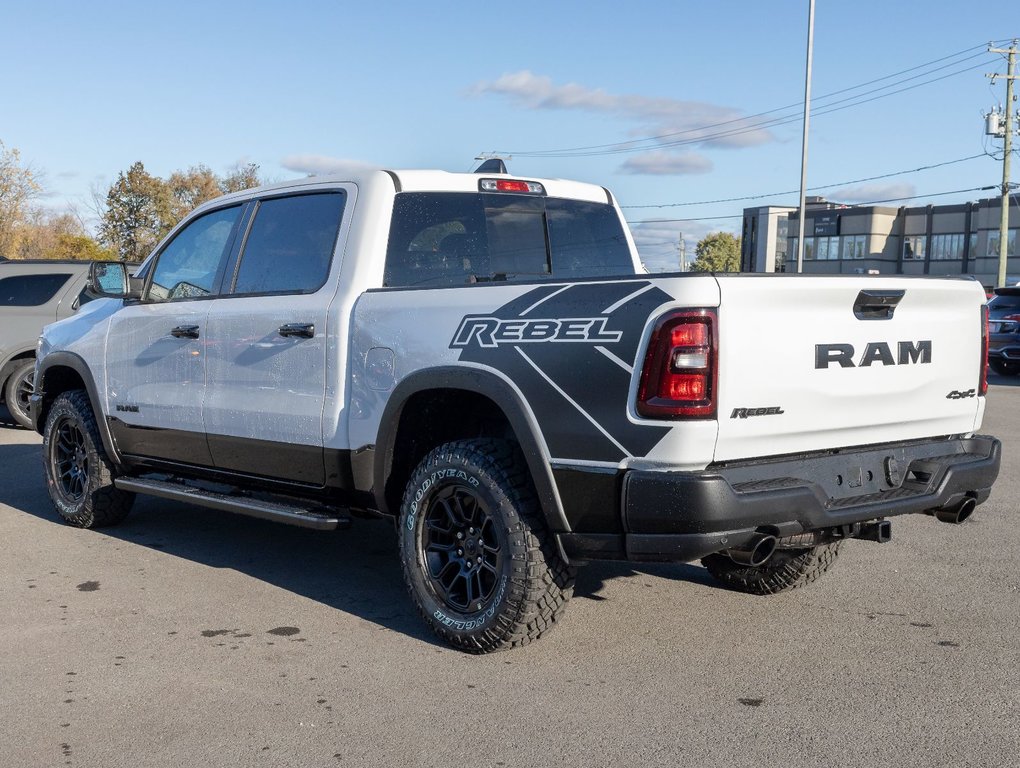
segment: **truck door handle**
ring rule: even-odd
[[[176,338],[180,338],[199,339],[199,325],[182,325],[172,328],[171,335]]]
[[[278,329],[279,336],[290,337],[313,338],[315,333],[314,323],[290,323],[282,326]]]

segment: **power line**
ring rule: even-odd
[[[607,154],[622,151],[641,151],[661,145],[653,144],[649,147],[635,146],[645,142],[659,142],[663,139],[693,133],[736,123],[744,123],[755,118],[803,106],[803,101],[784,106],[742,117],[675,132],[621,142],[551,150],[527,151],[517,151],[510,153],[519,156],[539,157],[562,156],[589,156],[589,154],[604,154],[593,150],[608,150]],[[837,95],[855,90],[952,59],[958,59],[944,65],[865,93],[834,102],[827,106],[859,98],[864,95],[891,88],[901,83],[907,82],[959,64],[987,53],[986,49],[963,58],[958,58],[977,49],[985,49],[983,45],[972,47],[878,78],[831,92],[822,96],[816,97],[816,101],[823,101]],[[765,127],[782,118],[774,118],[755,125]],[[947,77],[969,70],[965,69],[949,74]],[[936,81],[937,79],[918,84],[918,87]],[[701,137],[697,141],[707,141],[709,137]]]
[[[900,197],[875,200],[854,203],[852,207],[864,207],[883,203],[904,201],[950,195],[987,189],[987,187],[975,187],[965,189]],[[743,218],[743,214],[735,215],[665,219],[655,219],[627,221],[629,225],[684,222],[695,221],[704,221]]]
[[[824,189],[866,182],[938,168],[987,156],[985,152],[970,156],[916,168],[858,179],[823,185],[809,187],[807,191],[816,191]],[[624,209],[639,209],[679,207],[751,200],[774,197],[796,193],[800,190],[788,190],[785,191],[711,200],[672,203],[666,204],[631,205],[620,206]]]

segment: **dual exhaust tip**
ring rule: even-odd
[[[942,522],[957,524],[962,523],[969,518],[977,505],[976,499],[971,498],[967,498],[957,504],[937,509],[934,512],[936,519]]]
[[[756,534],[754,538],[750,541],[746,548],[727,550],[727,555],[737,564],[748,567],[758,567],[765,564],[773,555],[777,547],[778,541],[776,537],[768,534]]]
[[[759,533],[755,535],[745,547],[726,550],[726,554],[737,564],[747,567],[760,567],[770,560],[778,546],[778,538],[772,535]],[[934,510],[934,514],[938,521],[955,524],[961,524],[970,517],[977,505],[976,499],[966,498],[959,503]],[[870,523],[862,524],[852,537],[884,543],[891,539],[891,523],[887,519]]]

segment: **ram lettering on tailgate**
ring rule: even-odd
[[[898,341],[896,356],[887,342],[869,342],[856,363],[854,345],[845,343],[829,344],[819,344],[815,346],[815,369],[827,369],[832,362],[843,368],[854,367],[866,367],[876,364],[887,365],[930,364],[932,357],[932,340],[920,340],[916,342],[908,341]]]

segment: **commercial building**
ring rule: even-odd
[[[973,275],[985,286],[995,286],[998,272],[1000,208],[1001,197],[954,205],[911,207],[852,206],[813,197],[806,201],[804,272],[818,274],[857,273],[955,275]],[[798,216],[796,207],[765,206],[745,209],[743,220],[741,270],[749,272],[795,272],[797,256]],[[1020,256],[1017,252],[1017,233],[1020,228],[1020,196],[1014,194],[1010,201],[1007,274],[1020,276]]]

